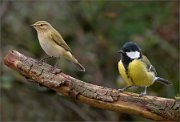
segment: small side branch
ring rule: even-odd
[[[58,69],[52,71],[52,66],[45,63],[39,65],[35,59],[25,56],[16,51],[10,51],[4,59],[4,64],[13,69],[17,71],[26,77],[28,77],[30,82],[33,81],[38,84],[40,84],[44,86],[54,90],[65,95],[65,96],[69,96],[83,103],[89,104],[89,105],[104,109],[109,110],[141,116],[149,119],[156,120],[165,120],[178,121],[180,117],[180,100],[169,99],[160,97],[152,96],[139,97],[137,94],[128,92],[118,93],[118,91],[114,89],[104,87],[95,85],[88,83],[82,81],[65,74]]]

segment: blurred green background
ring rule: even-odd
[[[166,86],[156,83],[148,88],[148,94],[170,98],[173,98],[179,94],[179,23],[178,19],[179,15],[179,2],[174,0],[172,2],[148,1],[112,1],[114,2],[106,1],[52,1],[54,2],[29,0],[25,1],[4,1],[6,0],[0,2],[1,32],[1,49],[0,53],[1,59],[0,61],[1,65],[1,106],[0,110],[1,116],[1,120],[6,121],[72,121],[103,121],[140,120],[142,121],[146,119],[140,117],[98,109],[78,102],[70,98],[61,96],[50,90],[28,82],[23,76],[3,65],[2,59],[8,51],[13,49],[19,51],[25,55],[39,59],[47,56],[40,47],[35,30],[31,27],[29,25],[39,20],[44,20],[50,22],[62,35],[64,39],[71,48],[74,54],[86,69],[86,73],[78,72],[72,63],[64,59],[60,59],[59,66],[65,73],[82,80],[90,83],[113,88],[122,88],[124,85],[118,71],[117,66],[120,56],[116,53],[127,40],[135,41],[139,45],[146,56],[150,59],[151,63],[155,66],[159,76],[166,78],[173,82],[173,86]],[[132,91],[139,93],[143,89],[135,89]],[[53,60],[48,63],[53,64],[55,60]]]

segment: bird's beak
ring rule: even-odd
[[[34,24],[29,25],[32,27],[33,27],[37,26]]]
[[[119,51],[116,52],[118,53],[124,53],[124,51],[123,50],[119,50]]]

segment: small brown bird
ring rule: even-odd
[[[46,53],[48,56],[53,57],[60,58],[61,56],[66,58],[68,60],[74,63],[78,70],[81,71],[85,71],[85,69],[72,54],[72,52],[70,48],[63,39],[59,32],[51,26],[51,24],[45,21],[38,21],[31,25],[35,28],[35,29],[37,32],[39,42],[42,48]]]

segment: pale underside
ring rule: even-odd
[[[44,33],[43,37],[42,35],[40,36],[41,33],[39,33],[38,36],[39,42],[42,48],[46,53],[48,55],[53,57],[57,57],[57,58],[62,56],[71,61],[75,60],[76,59],[72,56],[71,52],[70,52],[66,50],[62,47],[57,44],[52,40],[47,40],[49,39]]]

